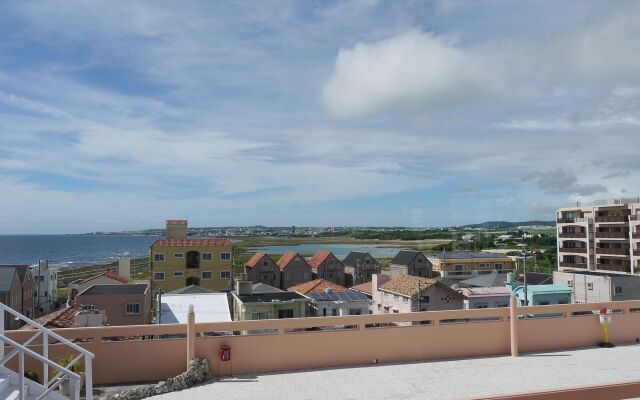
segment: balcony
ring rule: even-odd
[[[624,216],[596,216],[595,218],[595,222],[598,223],[621,223],[628,222],[630,216],[626,215]]]
[[[587,264],[585,263],[576,263],[564,262],[560,262],[560,267],[568,268],[583,269],[587,269]]]
[[[640,232],[633,232],[632,234],[632,238],[635,239],[640,239]]]
[[[633,250],[633,255],[636,256],[640,256],[640,250]]]
[[[597,270],[601,270],[617,272],[621,272],[630,273],[631,271],[630,267],[631,268],[630,264],[617,265],[611,264],[596,264],[596,268]]]
[[[562,247],[558,249],[560,250],[559,251],[563,253],[574,253],[585,254],[587,253],[587,249],[586,247],[582,248],[578,248]]]
[[[607,239],[627,239],[628,237],[628,233],[626,232],[596,232],[595,235],[596,238]]]
[[[585,239],[588,237],[587,236],[586,232],[570,233],[563,233],[565,232],[558,234],[559,238],[578,239]]]
[[[578,224],[587,223],[591,221],[591,218],[578,217],[576,218],[564,218],[560,217],[562,218],[557,218],[557,223],[572,224]]]
[[[627,256],[631,253],[629,248],[597,248],[596,251],[597,254],[618,255]]]

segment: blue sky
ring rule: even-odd
[[[161,227],[166,218],[189,218],[191,225],[370,225],[443,226],[495,220],[553,219],[554,209],[579,201],[640,195],[640,157],[640,6],[637,2],[569,1],[285,1],[181,2],[57,1],[1,2],[0,25],[0,219],[0,233],[69,233]]]

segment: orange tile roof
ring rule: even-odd
[[[245,267],[250,268],[254,268],[257,264],[264,256],[268,257],[266,253],[264,252],[256,252],[249,260],[245,265]]]
[[[222,238],[193,238],[191,239],[160,239],[155,241],[150,247],[232,247],[233,244],[230,240]]]
[[[293,291],[302,294],[315,293],[319,293],[324,292],[324,290],[328,288],[333,290],[335,292],[348,292],[349,289],[336,283],[327,280],[321,279],[314,280],[299,284],[288,288],[289,291]]]
[[[281,270],[285,268],[298,254],[297,252],[285,252],[278,261],[277,264]]]
[[[169,225],[187,225],[187,220],[166,220],[166,224]]]
[[[61,309],[45,315],[34,321],[47,328],[71,328],[75,327],[75,323],[74,318],[79,308],[73,307],[69,307],[67,308]],[[28,329],[34,329],[31,325],[26,325],[19,329],[25,330]]]
[[[122,277],[116,273],[111,271],[106,271],[93,276],[92,276],[79,282],[79,284],[82,284],[103,276],[107,277],[125,284],[127,284],[130,282],[126,278]]]
[[[410,275],[401,275],[394,278],[380,286],[378,290],[384,290],[406,296],[413,297],[418,293],[418,282],[421,291],[430,287],[436,285],[457,295],[457,296],[465,298],[465,296],[459,292],[433,279],[418,277]]]
[[[372,295],[373,290],[372,289],[372,282],[370,281],[357,285],[353,286],[349,289],[355,290]]]
[[[308,262],[308,263],[311,267],[316,268],[323,262],[324,262],[329,255],[331,255],[331,251],[319,251],[314,254],[314,255]]]

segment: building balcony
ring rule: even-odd
[[[601,239],[627,239],[628,237],[628,233],[626,232],[596,232],[594,237]]]
[[[632,234],[632,238],[635,239],[640,239],[640,232],[633,232]]]
[[[582,233],[578,232],[579,233],[561,233],[557,236],[559,236],[559,238],[580,239],[585,239],[588,237],[587,236],[586,232]]]
[[[629,248],[597,248],[596,251],[597,254],[618,255],[627,256],[631,253]]]
[[[638,250],[633,250],[633,255],[636,256],[640,256],[640,249]]]
[[[629,216],[627,215],[625,216],[596,216],[595,218],[595,222],[598,223],[621,223],[628,222],[629,220]]]
[[[585,254],[587,253],[587,249],[586,247],[582,248],[575,248],[565,247],[561,247],[560,249],[559,247],[559,251],[563,253],[572,253]]]
[[[591,218],[579,218],[581,217],[573,218],[566,218],[560,217],[562,218],[557,218],[557,223],[566,224],[580,224],[587,223],[591,221]]]
[[[587,269],[587,264],[585,263],[576,263],[564,262],[560,262],[560,267],[568,268],[581,269]]]
[[[596,269],[599,270],[617,272],[622,272],[629,273],[631,272],[631,268],[630,263],[628,264],[617,265],[615,264],[596,264]]]

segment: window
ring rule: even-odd
[[[266,261],[263,261],[263,266],[268,266],[269,265],[268,261],[264,260]]]
[[[621,286],[615,286],[615,295],[619,295],[623,293],[623,287]]]
[[[155,272],[154,275],[154,280],[157,281],[164,281],[165,279],[165,273],[163,272]]]
[[[288,309],[284,310],[278,310],[278,317],[279,319],[290,318],[294,318],[294,310],[292,309]]]
[[[332,310],[332,316],[337,316],[338,314],[338,310],[334,308]]]
[[[384,313],[387,314],[388,314],[390,309],[388,308],[390,307],[386,306],[384,308]]]
[[[487,268],[491,265],[487,263],[479,263],[479,267],[482,268]]]
[[[558,304],[568,304],[568,300],[560,300],[559,299]]]
[[[180,278],[184,276],[184,272],[180,271],[174,271],[173,273],[173,277],[176,278]]]
[[[588,283],[587,284],[587,289],[589,290],[593,290],[593,284],[594,283],[590,282]]]
[[[428,304],[430,301],[430,296],[422,296],[420,299],[420,303],[424,303]]]
[[[158,253],[154,254],[154,261],[157,262],[164,262],[165,258],[164,257],[164,253]]]
[[[476,309],[484,309],[488,308],[488,304],[486,303],[479,303],[481,304],[476,304]]]
[[[400,296],[398,295],[394,295],[394,299],[395,301],[399,301],[400,300]]]
[[[227,261],[231,260],[231,253],[225,252],[221,253],[220,254],[220,260],[223,261]]]
[[[211,280],[212,278],[212,272],[210,271],[202,271],[202,279],[205,280]]]
[[[548,305],[550,304],[549,301],[542,301],[538,304],[541,305]]]
[[[254,320],[269,319],[270,317],[269,312],[252,312],[251,315],[251,319]]]
[[[130,304],[126,304],[126,314],[140,314],[140,304],[138,303],[134,303]]]
[[[212,253],[202,253],[202,260],[205,261],[211,261],[212,259]]]
[[[503,264],[501,263],[498,263],[494,264],[495,269],[497,270],[501,270],[503,268]]]
[[[174,253],[173,255],[174,259],[180,259],[184,258],[184,253]]]
[[[231,278],[231,271],[225,270],[227,271],[220,271],[220,279],[227,279],[227,280]]]
[[[509,304],[505,302],[496,302],[496,307],[499,308],[509,307]]]
[[[360,315],[362,314],[362,310],[358,308],[356,309],[349,309],[349,315]]]
[[[569,287],[573,287],[573,280],[569,280],[568,279],[567,284]]]

